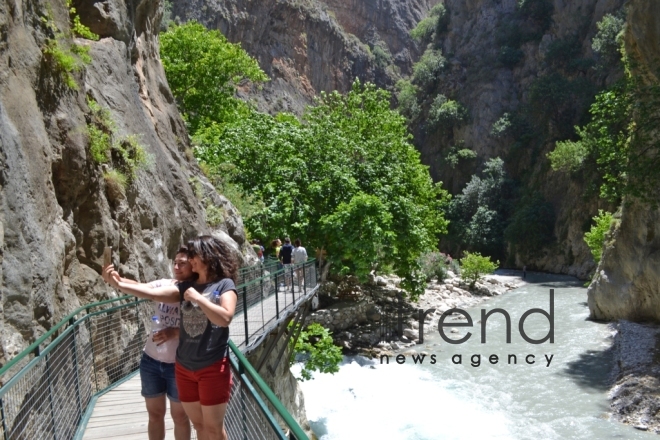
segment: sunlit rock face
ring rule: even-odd
[[[115,262],[125,276],[146,281],[171,275],[171,261],[182,242],[201,233],[212,233],[205,220],[204,207],[211,203],[223,208],[225,221],[219,227],[239,249],[247,249],[241,218],[225,198],[215,193],[192,160],[188,135],[168,86],[159,57],[157,36],[163,7],[158,0],[127,2],[109,0],[76,4],[82,22],[102,37],[99,41],[69,38],[70,16],[63,2],[0,2],[0,218],[1,298],[0,307],[0,365],[7,361],[77,307],[113,296],[99,276],[104,246],[113,246]],[[92,99],[109,112],[117,139],[133,138],[147,153],[147,164],[122,191],[103,176],[113,164],[98,164],[91,156],[88,126],[92,113],[87,100]],[[64,77],[45,50],[54,41],[62,49],[74,43],[88,47],[92,62],[71,73],[76,85],[67,85]]]
[[[619,223],[614,227],[608,240],[594,281],[588,290],[589,306],[592,317],[605,320],[622,319],[637,321],[651,320],[660,321],[660,211],[649,206],[636,203],[624,203]],[[627,52],[633,61],[634,74],[643,76],[646,81],[657,82],[660,77],[660,3],[650,0],[637,0],[629,2],[628,23],[625,43]]]
[[[349,89],[355,78],[373,82],[382,87],[391,88],[400,73],[410,74],[413,62],[421,53],[408,33],[439,0],[411,0],[403,2],[392,0],[376,0],[356,1],[336,0],[321,2],[314,0],[265,1],[223,0],[172,0],[172,15],[176,21],[197,20],[212,29],[219,29],[230,41],[241,44],[242,48],[258,60],[260,66],[272,79],[259,90],[242,90],[242,96],[255,101],[262,111],[288,111],[300,114],[319,92],[337,90],[344,92]],[[375,54],[374,46],[380,46],[389,52],[389,66],[379,62]]]

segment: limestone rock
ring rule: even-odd
[[[116,267],[127,277],[145,281],[171,276],[171,262],[180,244],[198,234],[211,232],[205,222],[203,208],[195,193],[191,178],[210,186],[197,165],[187,157],[186,150],[191,147],[185,127],[168,86],[158,54],[158,35],[162,2],[155,0],[85,2],[74,0],[81,22],[104,37],[97,41],[78,39],[76,43],[89,48],[92,62],[74,76],[78,90],[66,86],[61,75],[44,57],[43,50],[48,35],[40,20],[48,14],[59,29],[70,29],[69,11],[62,2],[49,3],[49,12],[43,3],[27,8],[11,7],[11,20],[6,7],[0,17],[5,38],[0,56],[0,232],[2,270],[0,274],[2,302],[0,325],[4,332],[0,348],[0,364],[4,363],[74,309],[84,304],[113,297],[116,293],[106,287],[99,276],[104,245],[113,246]],[[86,99],[93,99],[108,112],[116,127],[117,137],[134,135],[150,159],[147,168],[138,170],[135,179],[119,194],[102,175],[109,169],[95,162],[91,156],[86,128],[91,112]],[[214,201],[226,205],[227,216],[221,228],[243,251],[244,233],[241,219],[227,200],[216,193]]]

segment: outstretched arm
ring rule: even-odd
[[[135,281],[123,279],[114,269],[113,265],[103,266],[103,278],[108,284],[125,293],[141,298],[149,299],[160,302],[171,303],[175,303],[180,301],[180,296],[178,287],[174,285],[170,286],[165,286],[157,288],[153,288],[146,284],[136,283]]]

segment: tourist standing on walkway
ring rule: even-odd
[[[303,275],[303,268],[299,267],[307,261],[308,257],[306,250],[302,245],[301,239],[296,239],[294,243],[295,246],[292,253],[293,264],[297,267],[296,272],[297,282],[300,289],[301,282],[301,278]]]
[[[179,302],[181,322],[180,341],[176,356],[176,380],[181,402],[196,431],[199,440],[228,440],[224,425],[224,419],[231,391],[231,374],[228,353],[229,325],[234,315],[237,298],[235,283],[238,268],[237,261],[232,248],[220,240],[210,236],[200,236],[188,242],[188,256],[192,271],[198,275],[197,281],[179,283],[175,286],[165,286],[153,289],[139,285],[123,282],[112,266],[104,267],[104,275],[112,285],[127,293],[140,297],[167,302]]]
[[[280,259],[279,256],[282,244],[281,240],[278,237],[271,242],[271,247],[273,248],[275,257],[278,261],[277,266],[278,270],[282,269],[282,264]]]
[[[163,440],[165,436],[166,395],[170,402],[170,410],[174,426],[174,440],[189,440],[191,435],[190,422],[179,399],[175,378],[175,358],[179,340],[180,313],[178,304],[153,301],[153,315],[158,317],[160,324],[164,328],[153,333],[147,339],[143,352],[140,364],[141,393],[145,400],[149,419],[148,424],[148,440]],[[194,277],[188,258],[187,249],[183,246],[176,254],[174,262],[174,279],[162,279],[146,284],[149,288],[156,288],[164,286],[174,286],[177,282],[189,280]],[[132,280],[120,278],[122,282],[132,284],[139,284]]]
[[[289,237],[285,237],[284,244],[280,249],[279,255],[279,259],[283,266],[284,271],[285,275],[285,281],[287,288],[292,284],[291,280],[293,268],[292,260],[293,248],[291,241]]]
[[[264,260],[263,251],[264,250],[257,239],[254,239],[251,241],[251,245],[254,251],[259,259],[259,261],[263,263]]]

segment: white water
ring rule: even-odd
[[[610,354],[611,332],[606,325],[587,321],[586,290],[571,278],[546,275],[531,275],[532,284],[481,304],[475,309],[467,309],[474,322],[474,328],[458,328],[461,337],[469,330],[473,335],[466,343],[454,346],[441,340],[436,327],[417,350],[437,355],[433,366],[428,356],[422,365],[415,365],[409,356],[405,364],[398,364],[393,357],[388,365],[358,357],[347,357],[336,375],[316,375],[314,380],[302,383],[308,420],[321,440],[379,439],[414,440],[445,439],[644,439],[658,437],[608,419],[608,377],[612,360]],[[524,341],[518,331],[518,322],[523,313],[533,307],[549,311],[549,288],[555,288],[555,342],[536,345]],[[505,323],[500,314],[488,318],[487,343],[480,343],[480,313],[482,309],[504,308],[510,315],[512,323],[512,344],[505,343]],[[548,333],[548,319],[534,313],[524,323],[529,338],[540,339]],[[474,354],[481,354],[481,366],[472,367],[470,360]],[[454,354],[461,354],[463,363],[457,366],[451,362]],[[489,364],[488,357],[493,354],[499,355],[498,365]],[[507,364],[508,354],[517,355],[517,364]],[[533,365],[526,364],[525,358],[529,353],[535,356]],[[554,355],[549,367],[544,357]]]

